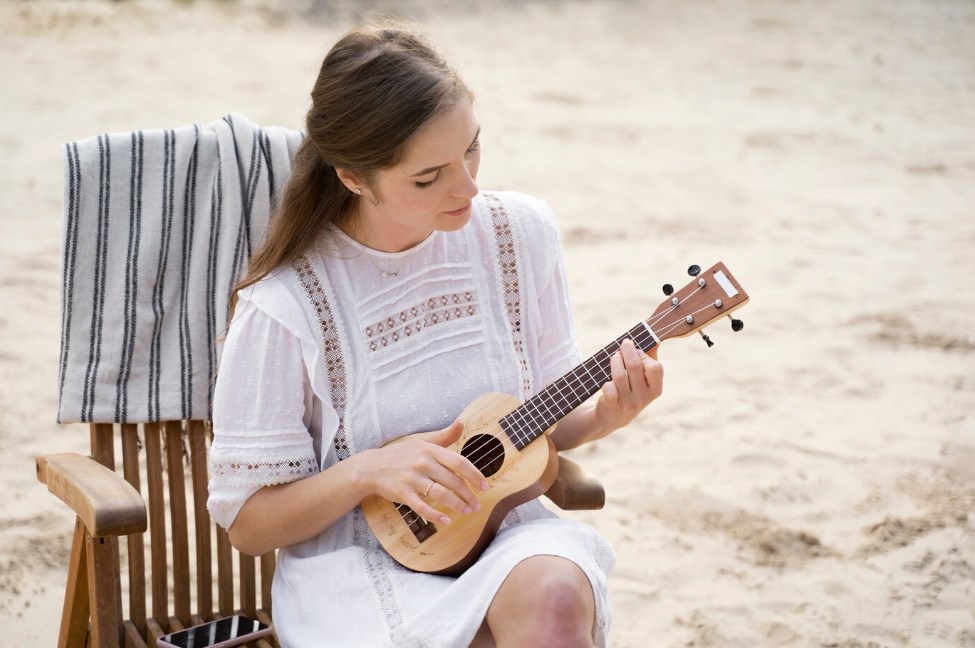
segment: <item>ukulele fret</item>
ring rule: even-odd
[[[610,359],[618,350],[624,340],[629,339],[642,351],[647,351],[657,345],[659,340],[646,322],[642,322],[596,353],[574,369],[555,381],[499,421],[501,426],[517,449],[522,449],[590,397],[611,379]]]

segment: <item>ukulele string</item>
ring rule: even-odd
[[[695,289],[684,297],[682,301],[678,298],[677,304],[672,302],[670,307],[656,316],[655,321],[652,316],[648,323],[652,329],[660,321],[675,311],[679,306],[683,304],[697,293],[703,290],[703,286],[698,285]],[[664,333],[687,321],[684,320],[675,320],[667,329]],[[691,314],[696,314],[707,308],[705,307]]]
[[[582,376],[576,369],[553,383],[538,395],[506,415],[518,440],[530,442],[534,437],[532,431],[541,428],[547,429],[552,424],[547,421],[553,412],[538,400],[538,396],[543,396],[551,387],[556,387],[559,395],[564,396],[567,390],[573,397],[586,396],[592,384],[601,385],[611,376],[606,364],[615,351],[611,352],[604,348],[578,367],[585,370]],[[491,437],[472,447],[468,458],[478,469],[504,457],[505,451],[502,446],[500,453],[492,456],[487,455],[492,446]],[[654,339],[649,331],[643,330],[636,336],[628,334],[616,339],[616,343],[621,344],[624,339],[631,339],[640,347],[646,345],[650,348],[649,342]],[[574,408],[564,411],[559,406],[556,421]],[[583,380],[584,375],[589,378],[590,384]],[[593,370],[598,370],[597,374],[593,375]],[[563,391],[562,385],[568,389]],[[554,405],[559,403],[553,399]]]
[[[546,422],[553,412],[539,401],[538,397],[543,395],[554,386],[562,397],[568,392],[575,398],[585,394],[588,386],[575,370],[564,377],[556,381],[537,396],[510,412],[502,419],[507,418],[512,430],[518,441],[529,442],[534,438],[526,429],[548,428],[551,424]],[[492,456],[488,454],[494,445],[491,441],[494,437],[490,437],[471,447],[468,459],[478,468],[489,465],[504,456],[505,452],[502,446],[500,453]],[[593,376],[587,361],[580,365],[593,382],[601,382],[600,378]],[[596,368],[602,368],[597,357],[598,353],[591,359],[596,359]],[[559,409],[559,418],[569,412]],[[563,384],[568,390],[562,390]],[[606,358],[611,357],[607,353]],[[604,349],[601,353],[606,353]]]
[[[505,417],[514,428],[511,432],[517,435],[518,441],[529,442],[535,438],[534,430],[547,428],[571,411],[574,407],[564,408],[560,406],[559,396],[564,400],[567,393],[576,398],[586,399],[611,377],[608,361],[615,352],[616,346],[608,345],[563,378],[555,381],[523,405],[511,412]],[[632,339],[639,348],[651,348],[656,340],[655,333],[637,325],[638,333],[632,334],[633,329],[615,340],[617,347],[626,339]],[[553,419],[553,410],[557,415]]]

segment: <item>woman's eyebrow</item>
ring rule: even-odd
[[[448,165],[447,164],[439,165],[440,166],[429,167],[407,177],[412,178],[425,175],[431,173],[440,169]]]
[[[407,177],[412,178],[429,174],[449,165],[447,164],[442,164],[440,165],[426,168]],[[478,138],[481,131],[479,126],[474,137],[471,142],[468,148],[473,145]]]

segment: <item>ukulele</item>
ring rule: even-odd
[[[668,283],[663,289],[668,298],[648,317],[522,404],[512,395],[491,392],[476,399],[458,417],[465,423],[461,438],[448,448],[463,455],[481,471],[491,487],[486,491],[474,490],[482,509],[453,519],[449,525],[439,525],[419,517],[410,507],[372,494],[360,503],[367,522],[386,551],[399,563],[415,571],[457,576],[474,563],[493,538],[504,518],[512,509],[545,493],[555,480],[560,460],[550,436],[557,422],[599,390],[611,378],[610,359],[626,338],[646,352],[666,339],[700,333],[709,347],[713,344],[702,328],[742,306],[750,299],[721,262],[703,272],[695,265],[687,271],[695,278],[676,293]],[[732,318],[732,330],[742,330],[742,321]]]

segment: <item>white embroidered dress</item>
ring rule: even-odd
[[[287,482],[312,475],[361,450],[377,447],[403,434],[445,428],[477,395],[503,391],[524,400],[581,362],[574,340],[558,235],[546,204],[518,193],[481,193],[474,201],[471,223],[454,233],[434,232],[424,242],[400,254],[368,250],[337,230],[330,230],[319,249],[242,292],[223,350],[215,396],[209,509],[216,522],[229,528],[246,499],[263,485]],[[280,550],[272,591],[276,634],[286,648],[387,646],[456,648],[471,642],[498,587],[517,562],[534,555],[558,555],[573,561],[586,573],[595,591],[597,615],[593,636],[598,646],[606,645],[610,616],[605,579],[616,557],[609,545],[586,524],[559,519],[536,499],[512,511],[482,557],[459,578],[416,573],[397,565],[375,540],[358,506],[314,539]]]

